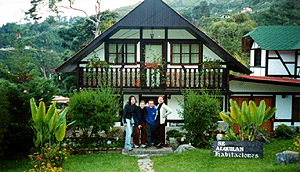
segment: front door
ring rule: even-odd
[[[155,88],[163,86],[161,85],[162,81],[165,76],[165,54],[165,43],[163,42],[154,42],[146,41],[142,43],[142,47],[141,68],[141,75],[142,87],[151,88]]]
[[[139,98],[141,99],[139,100],[144,100],[146,104],[150,101],[148,100],[154,100],[154,103],[157,107],[158,105],[158,95],[157,97],[143,96]],[[165,125],[163,126],[161,126],[160,131],[161,140],[162,140],[164,144],[165,142],[165,136],[166,138],[165,133]],[[152,135],[152,139],[153,141],[153,137]]]

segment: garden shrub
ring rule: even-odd
[[[166,133],[167,135],[166,139],[169,140],[170,137],[178,138],[182,138],[184,135],[184,133],[182,133],[177,130],[171,130]]]
[[[281,124],[280,126],[279,124],[275,130],[275,135],[276,137],[291,138],[293,135],[294,134],[290,127],[284,124]]]
[[[29,101],[31,97],[33,97],[38,100],[42,99],[47,102],[50,102],[57,91],[57,87],[52,84],[51,80],[47,80],[42,78],[36,78],[34,79],[30,79],[24,83],[14,83],[4,79],[0,79],[0,92],[1,96],[0,101],[1,101],[0,138],[2,144],[0,150],[0,156],[2,155],[7,158],[18,155],[27,156],[29,152],[33,145],[32,139],[33,135],[33,131],[28,124],[31,116],[30,111]],[[1,137],[2,134],[3,140]],[[19,144],[22,143],[22,146]]]
[[[120,119],[119,114],[121,107],[119,103],[120,99],[117,93],[116,95],[114,90],[108,87],[101,86],[101,87],[94,90],[90,88],[85,90],[81,90],[79,93],[75,92],[70,98],[69,106],[70,110],[70,119],[77,122],[73,126],[74,129],[78,129],[82,131],[83,135],[81,140],[86,143],[92,141],[88,141],[93,137],[96,137],[98,132],[103,130],[107,133],[114,125]]]
[[[182,107],[183,111],[178,112],[184,119],[184,124],[183,128],[187,130],[187,140],[194,146],[202,148],[210,148],[210,141],[213,139],[212,136],[213,131],[217,128],[218,124],[220,106],[219,93],[209,93],[202,90],[201,93],[196,92],[188,90],[184,92],[183,91],[184,101],[179,101],[179,105]]]

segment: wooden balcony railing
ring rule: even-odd
[[[142,70],[139,68],[129,68],[131,67],[119,68],[111,67],[107,69],[99,68],[94,68],[93,71],[89,71],[85,68],[80,68],[80,79],[79,83],[80,87],[84,88],[89,87],[97,87],[101,83],[111,87],[124,89],[122,88],[149,88],[172,89],[186,89],[184,88],[198,89],[202,88],[213,89],[228,90],[228,77],[229,73],[228,70],[224,68],[220,68],[205,70],[197,68],[169,68],[165,69],[161,68],[146,68]]]

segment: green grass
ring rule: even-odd
[[[293,143],[294,139],[287,140],[281,139],[277,139],[269,144],[264,144],[264,158],[260,159],[245,159],[212,157],[209,150],[205,149],[199,149],[192,151],[181,153],[176,153],[164,156],[157,156],[151,157],[154,163],[154,168],[156,172],[169,172],[184,171],[191,172],[189,171],[220,172],[218,171],[227,172],[225,171],[233,172],[237,171],[258,172],[278,171],[281,172],[295,172],[300,171],[300,164],[276,165],[275,158],[275,154],[286,150]],[[128,156],[119,154],[88,154],[86,155],[71,155],[66,161],[63,166],[63,171],[78,172],[84,171],[87,172],[91,171],[92,172],[103,171],[116,172],[123,171],[138,172],[139,169],[137,161],[137,157]],[[0,171],[11,172],[19,172],[28,171],[31,167],[29,164],[29,159],[23,159],[19,160],[6,160],[0,162]]]
[[[124,171],[137,172],[139,171],[137,160],[139,158],[119,154],[115,154],[111,153],[112,154],[98,154],[76,155],[71,155],[65,162],[63,166],[63,171],[78,172],[96,172],[101,171],[101,172],[105,171],[110,172],[120,172]],[[11,172],[22,172],[27,171],[32,168],[29,164],[29,159],[22,159],[24,160],[6,161],[0,163],[5,165],[2,167],[4,168],[0,167],[0,171]]]
[[[238,171],[257,172],[275,171],[286,172],[290,171],[295,172],[300,171],[300,164],[276,165],[275,158],[275,154],[283,151],[288,149],[288,148],[293,142],[293,140],[288,140],[278,139],[268,144],[264,144],[264,158],[260,159],[239,159],[235,158],[215,157],[211,156],[210,150],[204,149],[199,149],[192,151],[180,153],[176,153],[165,156],[156,156],[151,158],[154,163],[154,168],[156,172],[164,172],[171,171],[169,172],[184,171],[189,171],[220,172],[218,171],[227,172],[225,171],[232,172]]]

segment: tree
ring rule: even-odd
[[[296,26],[300,25],[300,5],[299,1],[293,0],[277,0],[271,5],[269,9],[259,12],[255,13],[251,15],[251,18],[255,20],[259,26],[281,25],[292,25]]]
[[[38,20],[42,18],[41,15],[42,13],[40,9],[45,6],[46,3],[49,11],[50,9],[50,12],[54,12],[58,14],[61,10],[66,9],[70,9],[84,13],[85,15],[86,20],[87,20],[93,24],[93,26],[94,26],[92,31],[94,35],[94,37],[96,37],[101,34],[101,27],[100,27],[102,20],[101,22],[100,4],[101,0],[96,0],[95,10],[95,14],[94,17],[89,16],[86,11],[85,11],[81,9],[73,7],[75,0],[33,0],[31,1],[32,7],[25,13],[30,15],[30,18],[32,18],[36,20]],[[62,2],[68,2],[68,6],[62,5]]]
[[[210,10],[207,2],[205,1],[201,1],[199,6],[194,7],[192,11],[191,18],[192,16],[192,21],[195,22],[195,20],[199,20],[200,18],[204,16],[205,17],[210,17]]]
[[[236,57],[240,57],[245,63],[244,65],[248,66],[249,58],[249,56],[245,57],[242,53],[242,41],[241,43],[242,36],[254,29],[257,25],[255,21],[251,20],[250,19],[249,15],[245,13],[239,13],[241,14],[236,14],[231,17],[232,18],[220,20],[215,22],[211,22],[209,26],[206,28],[209,35],[219,44],[232,54],[236,56]]]
[[[63,44],[64,47],[76,52],[82,48],[82,46],[87,44],[92,40],[94,39],[94,34],[90,31],[94,29],[94,24],[85,18],[79,18],[68,28],[61,28],[58,33],[65,41]],[[104,31],[106,29],[116,22],[117,17],[118,18],[119,14],[111,11],[110,10],[106,10],[106,11],[99,13],[101,15],[100,20],[102,21],[99,27],[100,32]],[[97,17],[94,15],[89,17],[93,19]]]

